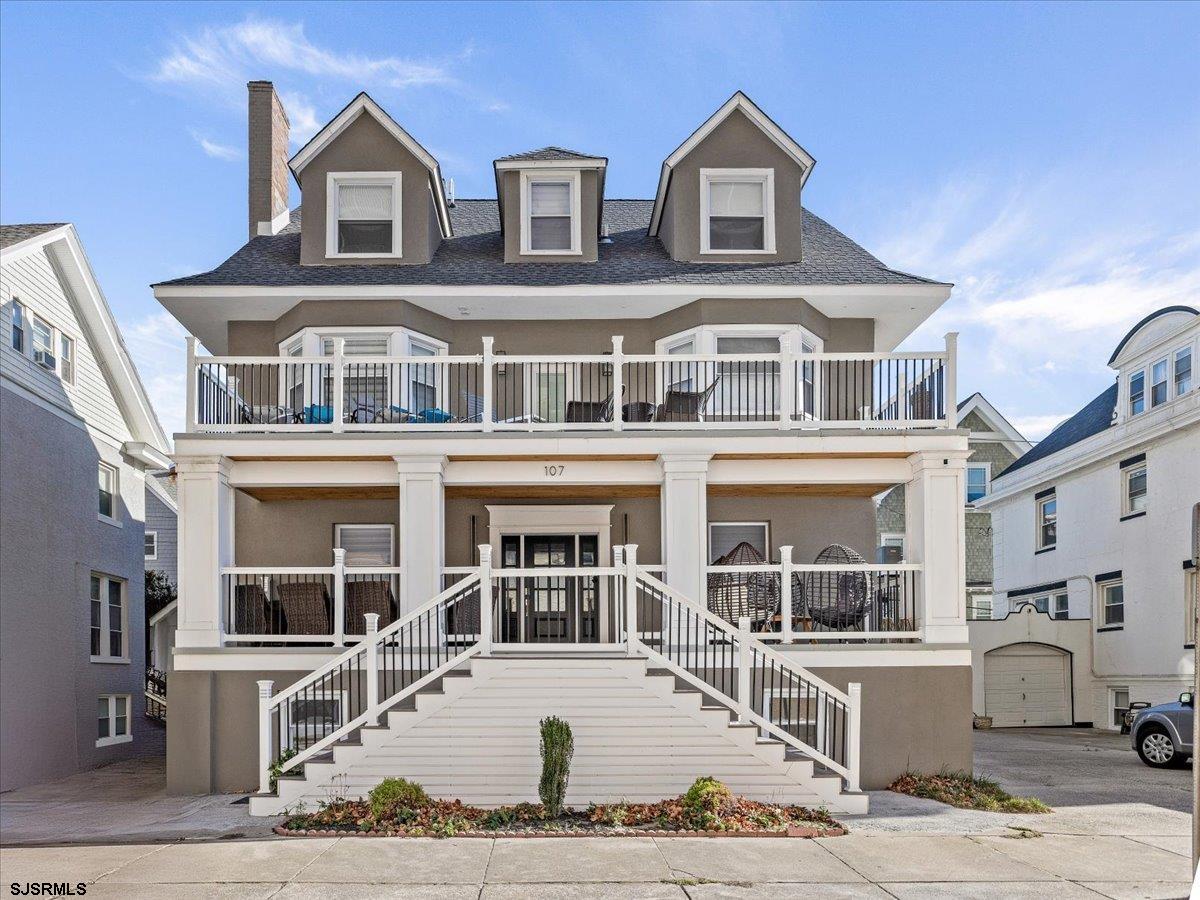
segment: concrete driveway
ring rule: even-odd
[[[576,898],[603,900],[717,900],[721,898],[1053,897],[1186,898],[1190,887],[1188,771],[1149,771],[1116,737],[1087,730],[977,732],[976,770],[994,776],[1011,790],[1037,795],[1056,807],[1048,816],[1018,816],[971,812],[884,792],[872,794],[872,815],[848,819],[851,835],[812,841],[781,839],[654,839],[446,840],[275,838],[232,797],[168,798],[162,791],[162,766],[146,765],[135,771],[118,766],[0,797],[0,882],[87,882],[89,897],[394,897],[493,900]]]

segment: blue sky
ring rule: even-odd
[[[245,240],[245,81],[273,79],[288,105],[296,141],[311,134],[364,88],[439,158],[461,197],[492,196],[490,160],[549,142],[609,156],[609,197],[652,197],[660,161],[737,88],[744,90],[818,159],[804,203],[892,266],[956,283],[951,301],[909,340],[910,347],[936,348],[947,329],[962,332],[960,392],[980,390],[1034,439],[1111,383],[1105,361],[1120,335],[1143,314],[1166,303],[1200,303],[1200,4],[532,4],[3,4],[0,26],[0,217],[4,222],[74,221],[168,430],[181,424],[182,332],[151,297],[150,282],[213,268]]]

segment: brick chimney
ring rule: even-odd
[[[287,222],[289,181],[288,168],[289,121],[271,81],[250,81],[248,85],[248,166],[249,234],[252,239],[255,235],[277,233]]]

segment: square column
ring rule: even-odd
[[[176,461],[178,509],[178,594],[176,647],[220,647],[222,627],[222,588],[220,568],[234,565],[234,492],[229,483],[229,463],[224,457],[182,457]]]
[[[399,603],[401,616],[430,600],[442,591],[442,571],[444,564],[444,471],[446,460],[444,456],[394,456],[397,465],[399,490],[399,564],[402,568]]]
[[[966,451],[944,451],[930,454],[914,454],[909,460],[913,470],[913,478],[906,486],[906,554],[908,561],[922,564],[919,593],[924,640],[929,643],[967,643],[969,639],[966,623],[965,594],[965,469]]]
[[[688,598],[699,603],[705,603],[705,567],[707,563],[707,475],[711,456],[707,454],[665,454],[659,457],[663,476],[661,499],[662,547],[665,581]]]

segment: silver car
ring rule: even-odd
[[[1157,768],[1165,768],[1183,765],[1193,754],[1192,738],[1193,734],[1194,698],[1192,692],[1183,692],[1176,701],[1139,710],[1131,725],[1132,745],[1146,765]]]

